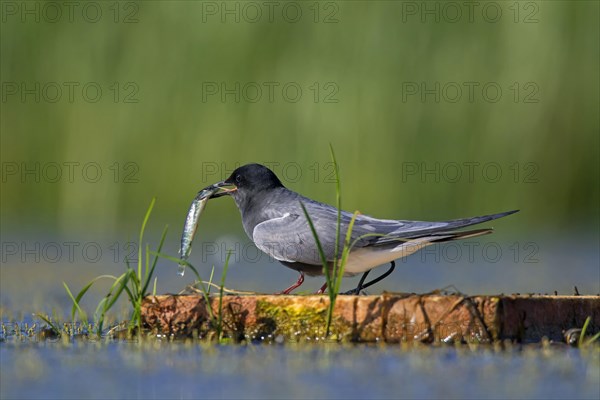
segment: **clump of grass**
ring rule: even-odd
[[[87,315],[80,305],[81,300],[91,287],[97,282],[106,279],[114,281],[107,294],[97,305],[94,315],[94,324],[96,328],[96,334],[101,337],[106,314],[114,305],[123,293],[126,293],[128,299],[132,306],[132,312],[128,327],[130,334],[134,332],[141,333],[142,329],[141,308],[142,302],[147,293],[159,256],[155,256],[151,264],[149,245],[145,245],[145,252],[143,253],[143,240],[145,229],[156,200],[153,198],[145,214],[139,236],[139,245],[137,265],[137,269],[132,268],[126,259],[126,271],[119,276],[107,275],[101,275],[91,280],[75,297],[66,282],[62,282],[66,291],[73,303],[71,314],[73,322],[77,313],[85,326],[89,326]],[[165,226],[156,252],[161,251],[169,226]],[[154,279],[153,292],[156,292],[156,279]]]
[[[203,280],[195,267],[187,261],[160,253],[169,227],[164,229],[156,251],[152,251],[146,243],[144,254],[142,250],[144,233],[156,199],[153,198],[145,214],[139,236],[139,246],[137,268],[132,268],[126,259],[126,271],[119,276],[107,275],[102,275],[93,279],[75,296],[67,284],[63,282],[66,291],[73,303],[71,313],[72,321],[77,314],[85,327],[90,326],[87,315],[80,305],[81,300],[91,287],[97,282],[106,279],[114,281],[107,294],[97,305],[94,315],[94,325],[99,338],[102,334],[106,314],[114,305],[124,292],[132,306],[132,312],[128,327],[130,335],[135,332],[139,335],[142,331],[141,307],[143,299],[147,296],[150,284],[153,280],[152,295],[156,294],[157,278],[153,277],[158,258],[164,258],[180,264],[185,264],[195,275],[205,301],[210,321],[210,326],[215,332],[219,342],[224,342],[223,317],[223,303],[224,287],[228,269],[231,252],[228,252],[225,262],[219,290],[219,301],[218,312],[216,316],[211,306],[210,293],[210,286],[205,286]],[[40,315],[39,317],[56,331],[61,331],[49,319]],[[212,283],[214,271],[214,265],[210,279]]]
[[[329,336],[333,316],[333,312],[343,277],[348,256],[351,249],[357,240],[351,243],[351,235],[358,211],[355,211],[348,225],[343,246],[341,256],[339,250],[341,227],[341,184],[338,165],[332,145],[330,143],[330,153],[334,168],[336,183],[336,201],[337,213],[335,243],[334,257],[331,269],[329,263],[325,254],[313,222],[305,206],[301,202],[301,206],[306,217],[317,246],[318,251],[323,267],[323,271],[326,278],[328,296],[330,300],[327,316],[326,329],[326,336]]]

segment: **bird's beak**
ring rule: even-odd
[[[230,195],[234,192],[237,191],[237,187],[233,184],[225,180],[212,185],[213,188],[218,188],[222,190],[218,192],[211,196],[211,198],[215,198],[220,197],[226,195]]]

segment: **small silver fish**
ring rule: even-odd
[[[212,185],[198,192],[198,193],[192,202],[186,217],[181,240],[181,244],[179,253],[182,260],[187,260],[191,252],[192,243],[197,227],[200,215],[204,209],[208,201],[220,188]],[[178,274],[183,277],[185,270],[185,264],[182,263],[179,265]]]

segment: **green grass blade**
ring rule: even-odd
[[[132,292],[135,298],[139,297],[142,289],[141,283],[138,279],[138,276],[135,270],[131,269],[130,271],[132,272],[130,275],[131,288],[130,289]]]
[[[223,333],[222,326],[223,316],[222,303],[224,291],[225,282],[226,278],[231,254],[231,250],[229,250],[226,257],[225,263],[223,269],[219,291],[219,297],[218,318],[217,327],[218,337],[219,341],[222,340],[222,331]]]
[[[146,244],[145,251],[145,260],[144,273],[144,277],[140,279],[140,295],[143,296],[145,291],[144,289],[149,281],[148,279],[147,279],[150,267],[149,262],[150,258],[149,253],[149,244]]]
[[[94,313],[95,316],[97,316],[97,321],[100,321],[102,312],[104,308],[105,303],[108,301],[108,296],[110,295],[108,295],[104,297],[99,302]]]
[[[330,301],[330,305],[328,309],[327,323],[326,328],[326,336],[329,336],[329,333],[332,320],[332,312],[335,302],[335,293],[331,289],[333,285],[332,282],[331,273],[327,264],[327,260],[319,238],[311,218],[306,208],[302,202],[299,202],[302,208],[307,220],[313,236],[315,240],[320,257],[322,262],[327,284]]]
[[[159,257],[155,255],[154,258],[152,265],[149,271],[147,270],[146,272],[145,281],[142,292],[145,295],[146,292],[155,270],[157,263]],[[161,251],[168,231],[168,226],[167,224],[163,230],[159,244],[156,251],[159,252]],[[155,287],[156,285],[156,279],[155,281]]]
[[[138,274],[139,282],[143,281],[142,280],[142,254],[143,238],[145,230],[146,225],[148,221],[156,200],[155,196],[152,199],[144,217],[140,231],[138,246]]]
[[[124,288],[125,293],[126,292],[129,299],[132,304],[134,304],[135,300],[136,299],[134,295],[131,291],[126,285]],[[130,275],[135,275],[134,273]]]
[[[149,276],[150,278],[149,272],[150,268],[149,263],[150,258],[149,251],[149,244],[146,244],[145,255],[145,263],[144,276],[143,281],[140,282],[140,286],[138,292],[138,297],[144,297],[148,286],[150,281]]]
[[[39,313],[36,313],[35,315],[42,320],[51,327],[51,329],[55,332],[57,336],[61,336],[61,332],[60,330],[50,319],[43,315]]]
[[[595,334],[595,335],[585,342],[585,345],[590,345],[596,341],[600,338],[600,332],[599,332]]]
[[[73,295],[69,288],[67,284],[63,281],[63,285],[65,288],[67,293],[73,302],[76,309],[79,313],[80,316],[85,323],[86,326],[88,323],[87,317],[86,313],[82,310],[79,304],[79,303]],[[75,317],[75,313],[72,313],[72,319],[74,323]]]
[[[600,332],[597,333],[589,339],[585,340],[586,333],[590,323],[591,323],[591,317],[588,316],[581,331],[580,336],[578,342],[578,347],[584,347],[592,344],[597,340],[600,338]]]
[[[76,311],[76,303],[77,305],[88,290],[89,290],[94,283],[101,279],[113,279],[113,280],[117,279],[117,278],[111,275],[102,275],[93,279],[86,285],[84,287],[78,294],[75,298],[75,301],[72,307],[72,317],[73,319]]]
[[[73,320],[77,309],[77,306],[81,299],[85,294],[91,287],[95,282],[98,278],[95,278],[86,285],[84,287],[78,294],[75,298],[73,302],[72,310],[71,311],[72,318]]]
[[[103,328],[104,316],[104,311],[105,305],[108,300],[108,297],[104,297],[98,304],[94,313],[96,321],[96,333],[99,338],[101,337]]]
[[[116,293],[113,294],[115,288],[123,279],[128,273],[127,271],[123,274],[115,279],[109,290],[107,294],[98,304],[94,313],[96,320],[97,329],[96,330],[99,337],[101,336],[103,327],[104,320],[106,312],[110,309],[116,300],[115,298],[116,296],[117,300],[123,290],[120,290]]]
[[[578,347],[582,347],[582,346],[584,343],[584,338],[589,324],[591,320],[592,319],[588,316],[585,321],[582,329],[581,332],[578,343]]]
[[[339,175],[339,171],[337,162],[333,148],[332,144],[330,142],[329,146],[330,152],[330,156],[332,160],[334,168],[336,183],[336,200],[337,214],[336,225],[335,246],[334,251],[333,274],[333,281],[331,285],[328,284],[328,292],[330,296],[334,295],[334,287],[336,284],[337,271],[339,267],[339,254],[338,256],[340,240],[341,222],[341,212],[342,207],[341,200],[341,183]]]
[[[116,292],[112,293],[117,283],[116,281],[113,285],[109,294],[110,301],[106,305],[104,309],[104,313],[110,309],[118,299],[125,288],[129,280],[131,273],[125,273],[119,277],[120,283],[119,287]]]
[[[208,289],[208,293],[210,296],[210,292],[212,285],[215,269],[214,265],[213,264],[211,271],[211,273],[209,279]]]
[[[124,277],[116,292],[110,297],[110,301],[107,302],[104,308],[102,315],[102,322],[105,315],[113,306],[120,297],[122,292],[124,291],[127,285],[129,278],[132,274],[130,273]],[[139,326],[141,326],[140,303],[136,302],[132,302],[134,308],[134,312],[131,320]]]
[[[335,289],[336,297],[339,292],[343,275],[345,270],[345,266],[350,252],[352,248],[350,241],[354,224],[359,212],[355,211],[348,226],[347,230],[339,268],[338,275],[336,278]]]
[[[322,264],[323,264],[324,272],[326,272],[326,276],[329,284],[329,269],[327,265],[327,260],[319,238],[311,218],[306,208],[302,202],[299,202],[305,215],[313,236],[314,237]]]
[[[153,289],[152,294],[154,296],[156,296],[157,282],[157,277],[155,277],[153,285]]]
[[[138,308],[134,308],[131,319],[129,322],[129,327],[130,333],[137,325],[138,327],[141,325],[137,322],[142,320],[141,319],[140,311]],[[141,331],[137,333],[141,334]]]

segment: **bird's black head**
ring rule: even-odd
[[[281,182],[275,174],[268,168],[262,165],[254,163],[245,165],[234,170],[230,177],[224,181],[237,187],[237,190],[255,192],[283,186]]]
[[[254,163],[245,165],[238,168],[225,180],[214,185],[217,187],[230,187],[212,196],[213,198],[225,195],[231,195],[239,206],[245,203],[257,195],[278,187],[283,187],[283,185],[277,176],[268,168],[262,165]]]

